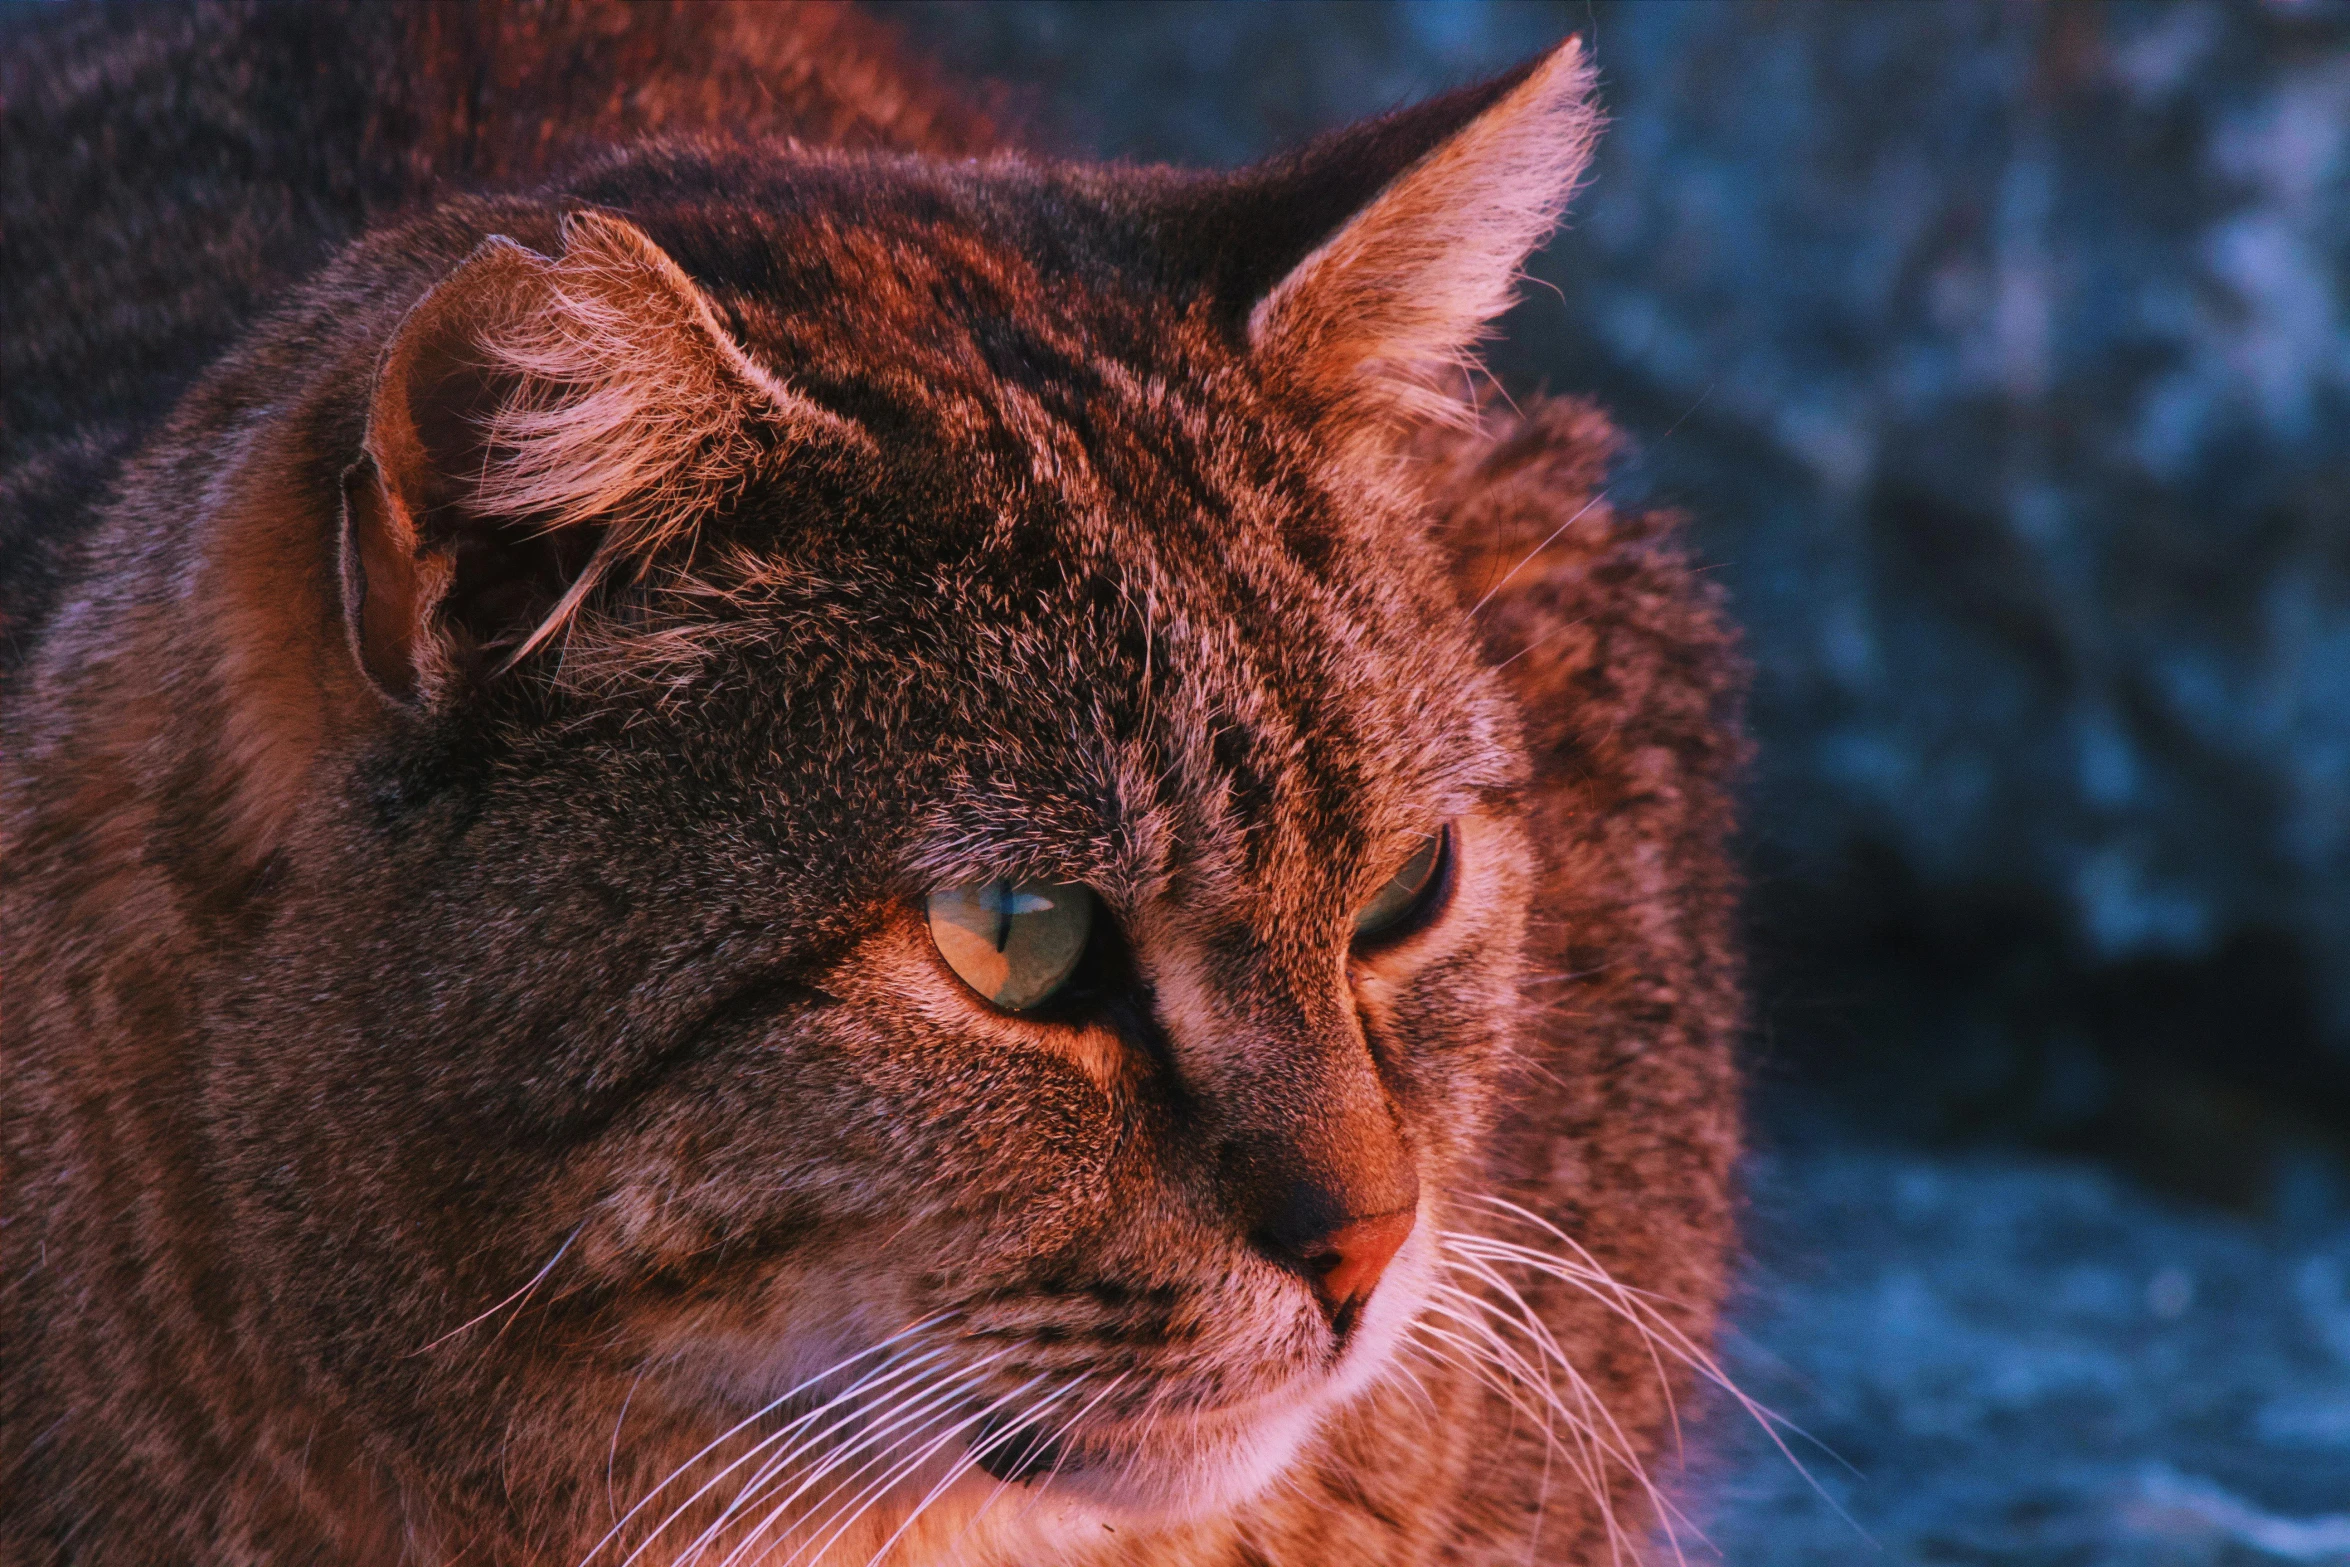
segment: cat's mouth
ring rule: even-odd
[[[1196,1408],[1177,1415],[1150,1401],[1129,1415],[1022,1421],[1012,1414],[985,1422],[970,1441],[971,1462],[995,1484],[1041,1489],[1100,1513],[1146,1521],[1194,1516],[1236,1505],[1266,1489],[1292,1463],[1330,1411],[1356,1392],[1377,1367],[1356,1365],[1346,1374],[1331,1376],[1221,1407]]]
[[[1410,1245],[1399,1256],[1388,1280],[1344,1332],[1334,1332],[1334,1358],[1239,1399],[1193,1403],[1168,1387],[1145,1393],[1129,1382],[1115,1403],[1106,1395],[1076,1411],[1061,1409],[1040,1418],[1024,1410],[1006,1411],[983,1422],[968,1442],[973,1465],[997,1484],[1041,1487],[1111,1513],[1158,1517],[1193,1514],[1237,1503],[1267,1487],[1296,1458],[1330,1411],[1364,1391],[1390,1366],[1425,1298],[1428,1262],[1423,1245]]]

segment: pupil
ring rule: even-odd
[[[1010,882],[998,881],[989,884],[985,895],[995,917],[993,946],[1000,953],[1007,949],[1012,928],[1015,898]]]

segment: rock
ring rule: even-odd
[[[1726,1398],[1716,1398],[1681,1489],[1720,1559],[1756,1567],[1832,1562],[1995,1562],[2034,1567],[2250,1567],[2250,1563],[2350,1563],[2350,1235],[2341,1201],[2300,1227],[2180,1207],[2088,1165],[2005,1149],[1934,1155],[1872,1143],[1849,1125],[1815,1119],[1780,1131],[1749,1173],[1755,1259],[1723,1363],[1741,1390],[1786,1421],[1774,1435]]]

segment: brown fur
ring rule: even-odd
[[[1405,299],[1447,259],[1378,243],[1379,201],[1433,147],[1466,158],[1465,202],[1529,165],[1464,155],[1456,130],[1524,110],[1585,133],[1571,56],[1220,179],[958,155],[985,134],[853,17],[819,10],[592,7],[339,12],[367,71],[414,58],[412,84],[238,123],[252,149],[307,128],[349,167],[196,179],[139,221],[202,252],[264,258],[143,304],[187,268],[129,243],[130,197],[76,229],[63,176],[12,183],[11,234],[40,233],[28,298],[107,288],[111,318],[32,333],[1,494],[17,648],[5,714],[6,1256],[0,1320],[0,1552],[28,1562],[580,1562],[633,1500],[686,1473],[595,1558],[614,1562],[796,1403],[697,1463],[703,1445],[826,1362],[927,1324],[872,1360],[963,1417],[1014,1396],[1082,1421],[1045,1473],[920,1499],[981,1424],[833,1540],[799,1508],[768,1539],[853,1565],[895,1540],[896,1561],[1274,1564],[1526,1561],[1599,1562],[1654,1521],[1635,1472],[1659,1453],[1721,1291],[1736,1133],[1726,783],[1739,755],[1729,639],[1662,518],[1619,518],[1597,495],[1614,437],[1579,405],[1431,409],[1419,371],[1383,402],[1346,368],[1463,351],[1505,290],[1473,280],[1449,325],[1336,348],[1250,319],[1367,321],[1313,282],[1340,255],[1345,297]],[[1088,882],[1120,933],[1071,1011],[1014,1018],[977,1004],[937,962],[917,913],[926,886],[988,873]],[[227,82],[285,48],[286,13],[222,9],[131,28],[83,15],[23,41],[59,124],[94,123],[144,79]],[[1349,1341],[1256,1238],[1289,1190],[1381,1191],[1415,1171],[1421,1224]],[[1541,1394],[1439,1314],[1406,1320],[1449,1276],[1524,1328],[1493,1330],[1533,1362],[1546,1335],[1589,1389],[1592,1442],[1543,1442]],[[1462,824],[1457,885],[1427,928],[1348,957],[1348,915],[1441,819]],[[1473,1231],[1584,1259],[1643,1298],[1511,1263],[1445,1275],[1437,1231]],[[321,247],[398,213],[291,296],[156,422],[155,410]],[[575,150],[643,130],[729,133],[595,157],[552,187],[525,188]],[[719,1484],[640,1560],[672,1560],[733,1491]]]

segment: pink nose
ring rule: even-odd
[[[1415,1210],[1407,1209],[1349,1222],[1301,1247],[1300,1267],[1334,1321],[1369,1299],[1384,1271],[1415,1226]]]

